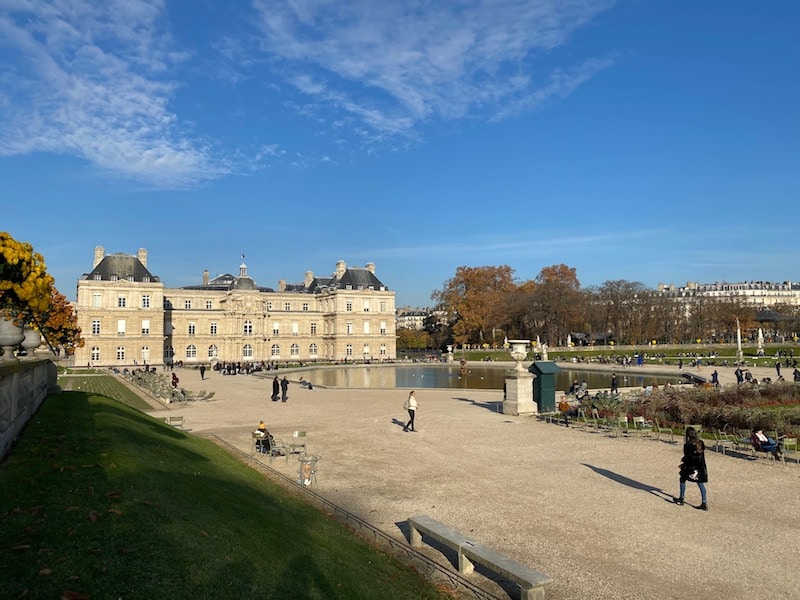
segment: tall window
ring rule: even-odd
[[[217,358],[218,356],[218,347],[215,345],[210,345],[208,349],[208,358]]]
[[[309,311],[309,303],[307,302],[303,302],[302,305],[302,311],[306,312]]]
[[[266,305],[268,311],[270,311],[273,309],[273,305],[272,301],[268,301]]]
[[[93,320],[92,323],[92,327],[91,331],[92,335],[100,335],[101,331],[101,321],[99,320]]]
[[[370,323],[368,322],[364,322],[363,325],[363,333],[366,335],[370,334]]]
[[[370,308],[370,304],[369,300],[364,300],[363,303],[363,312],[369,312]]]
[[[290,356],[294,358],[298,358],[299,356],[299,345],[293,343],[290,347]]]
[[[370,353],[370,348],[369,344],[364,344],[362,349],[364,357],[368,357]]]
[[[353,356],[353,347],[351,344],[347,344],[349,345],[346,345],[346,356],[351,357]]]
[[[186,357],[189,358],[196,358],[197,354],[196,346],[192,345],[188,345],[186,349]]]
[[[141,298],[141,307],[144,308],[150,308],[150,295],[144,294]]]
[[[116,349],[116,356],[117,360],[125,360],[125,348],[122,346],[118,346]]]
[[[102,294],[98,293],[94,293],[92,297],[92,307],[93,307],[97,308],[102,306]]]
[[[253,357],[253,349],[252,345],[246,343],[243,347],[242,354],[243,358],[248,359]]]
[[[317,333],[317,324],[316,322],[312,322],[311,324],[310,322],[310,331],[311,335],[316,335]]]
[[[385,344],[381,344],[380,347],[380,355],[382,356],[386,356],[387,353],[387,349]]]
[[[387,304],[385,300],[381,300],[380,303],[380,312],[386,312],[387,308]]]
[[[380,324],[380,333],[381,335],[385,335],[387,332],[386,322],[385,321],[381,321]]]
[[[280,346],[277,344],[273,344],[271,347],[271,357],[276,358],[280,356]]]
[[[318,352],[318,348],[317,344],[313,343],[309,345],[309,356],[313,358],[317,356]]]
[[[291,325],[292,329],[292,335],[295,336],[299,335],[299,323],[295,322],[294,321]]]
[[[285,302],[284,305],[284,311],[290,311],[291,309],[291,303],[289,302]]]
[[[280,334],[280,323],[278,322],[273,322],[272,329],[272,334],[276,336]]]
[[[206,300],[205,303],[205,307],[208,311],[209,310],[213,309],[213,301],[211,300]]]
[[[148,319],[143,319],[142,322],[141,327],[141,331],[142,335],[149,335],[150,331],[150,320]]]
[[[126,298],[123,296],[119,296],[117,300],[118,300],[118,308],[125,308],[126,306]]]
[[[353,308],[353,304],[352,301],[348,300],[346,303],[346,311],[348,312],[352,312]]]
[[[94,363],[100,360],[100,348],[95,346],[91,348],[91,359]]]
[[[253,334],[253,325],[252,321],[248,320],[247,319],[244,323],[243,330],[243,334],[246,336],[252,336]]]
[[[353,334],[353,322],[348,321],[346,324],[346,334],[351,335]]]
[[[146,363],[150,361],[150,350],[148,346],[143,346],[141,349],[141,358],[142,362]]]
[[[217,322],[211,322],[210,325],[210,335],[214,336],[218,335],[217,334],[218,325]]]
[[[119,319],[117,322],[117,334],[121,336],[124,336],[126,332],[126,321],[123,319]]]
[[[188,324],[188,335],[193,336],[196,334],[196,325],[193,321]]]

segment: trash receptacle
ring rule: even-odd
[[[536,376],[533,381],[533,400],[537,403],[539,412],[552,412],[556,410],[555,393],[556,389],[555,378],[555,374],[562,371],[553,361],[536,361],[527,369]]]
[[[304,486],[308,486],[316,482],[316,476],[317,464],[319,457],[315,455],[304,455],[299,458],[300,461],[298,477],[298,483]]]

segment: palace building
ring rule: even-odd
[[[395,292],[388,289],[376,276],[374,262],[362,267],[348,267],[344,261],[338,261],[331,277],[316,277],[313,272],[307,272],[302,283],[292,284],[280,281],[277,290],[258,286],[248,274],[244,259],[236,276],[225,274],[212,278],[204,271],[201,284],[179,288],[168,288],[147,269],[148,252],[142,248],[134,255],[120,253],[108,254],[99,245],[94,252],[93,269],[78,280],[75,310],[86,344],[75,352],[75,365],[109,366],[160,365],[176,362],[211,365],[217,362],[289,363],[323,361],[382,361],[396,358]]]

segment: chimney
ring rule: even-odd
[[[209,282],[209,272],[206,268],[203,272],[202,279],[202,285],[204,286],[208,286]]]
[[[105,249],[101,246],[96,246],[94,253],[93,269],[97,267],[98,265],[103,259],[105,255]]]
[[[147,250],[143,248],[139,248],[137,252],[137,257],[138,259],[145,268],[147,267]]]
[[[336,263],[336,267],[335,278],[340,279],[342,278],[345,273],[346,269],[346,262],[342,260],[341,260]]]
[[[278,288],[279,292],[281,292],[285,291],[286,287],[286,282],[284,279],[280,279],[278,283]]]
[[[307,271],[305,274],[304,282],[304,286],[307,288],[310,286],[314,279],[314,273],[311,271]]]
[[[374,275],[375,273],[375,266],[374,262],[368,262],[365,266],[366,269]]]

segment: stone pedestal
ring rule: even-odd
[[[513,371],[508,374],[505,379],[506,391],[506,396],[502,406],[502,413],[512,415],[528,415],[538,413],[537,406],[533,400],[533,382],[534,376],[528,372]]]

